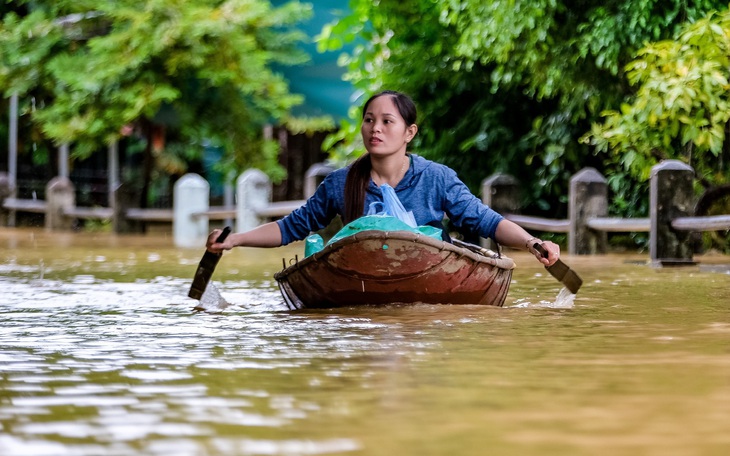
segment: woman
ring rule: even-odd
[[[518,225],[504,218],[473,195],[452,169],[407,152],[407,147],[418,131],[415,105],[409,97],[399,92],[383,91],[369,98],[363,107],[361,133],[367,152],[350,166],[334,171],[327,176],[311,198],[304,205],[279,221],[267,223],[247,232],[231,234],[223,243],[214,242],[221,230],[214,230],[209,237],[206,246],[209,251],[217,253],[237,246],[260,247],[275,247],[306,238],[311,232],[324,228],[338,214],[348,223],[364,214],[371,202],[382,201],[381,185],[387,184],[391,186],[407,211],[412,211],[418,225],[430,225],[441,228],[445,216],[458,227],[495,240],[503,246],[530,251],[542,264],[551,265],[559,258],[560,250],[557,244],[535,238]],[[546,259],[531,246],[540,243],[549,254]]]

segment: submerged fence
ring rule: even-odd
[[[568,253],[575,255],[597,254],[606,253],[608,232],[649,232],[650,258],[655,265],[680,265],[693,263],[693,247],[690,239],[692,232],[730,230],[730,215],[694,217],[695,198],[693,187],[694,171],[691,167],[677,160],[666,160],[653,167],[650,179],[650,213],[648,218],[637,218],[629,219],[608,217],[608,187],[606,179],[594,168],[585,168],[573,176],[570,182],[568,219],[551,219],[519,215],[519,195],[518,182],[510,176],[498,175],[484,180],[482,188],[483,201],[512,221],[530,230],[568,234]]]
[[[694,170],[684,163],[669,159],[652,168],[650,188],[650,214],[649,218],[627,219],[608,217],[608,187],[606,179],[594,168],[584,168],[570,179],[568,219],[549,219],[520,214],[520,183],[512,176],[498,174],[483,180],[481,192],[483,201],[508,219],[533,232],[567,233],[568,253],[575,255],[601,254],[606,252],[608,232],[649,232],[650,258],[656,265],[679,265],[693,263],[693,249],[690,238],[692,232],[730,230],[730,215],[694,217],[695,198],[693,188]],[[185,175],[175,183],[172,209],[143,209],[130,207],[121,189],[116,189],[110,199],[112,208],[76,208],[73,184],[66,178],[55,178],[49,182],[46,193],[47,201],[23,200],[8,197],[10,193],[0,175],[0,223],[7,224],[9,210],[45,213],[45,225],[48,230],[69,229],[75,219],[111,219],[115,232],[124,232],[131,223],[146,222],[172,222],[175,245],[182,247],[200,247],[208,235],[210,220],[236,220],[236,231],[251,229],[270,219],[284,216],[302,204],[304,200],[271,202],[272,184],[263,172],[251,168],[239,176],[235,185],[236,204],[229,207],[210,207],[209,202],[209,184],[198,174]],[[323,164],[314,164],[307,172],[305,178],[305,197],[312,195],[316,187],[333,168]]]
[[[236,204],[228,206],[210,206],[210,184],[196,173],[186,174],[175,183],[173,193],[173,207],[169,209],[154,209],[133,207],[129,196],[135,192],[130,192],[122,186],[118,186],[110,191],[110,207],[76,207],[76,190],[71,180],[65,177],[52,178],[46,186],[46,200],[13,198],[11,184],[4,173],[0,173],[0,226],[13,226],[16,212],[43,213],[45,229],[49,231],[61,231],[73,229],[75,221],[91,219],[110,220],[114,232],[123,233],[135,231],[141,223],[171,223],[175,245],[181,247],[201,247],[209,234],[209,221],[235,220],[237,231],[250,229],[272,218],[284,216],[303,204],[306,200],[271,202],[272,184],[264,172],[251,168],[239,176],[235,185]],[[333,168],[324,164],[314,164],[305,173],[304,192],[306,197],[311,196],[320,182]]]

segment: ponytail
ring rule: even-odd
[[[347,175],[344,192],[345,205],[343,222],[346,224],[351,222],[363,215],[367,187],[370,180],[371,164],[370,155],[366,153],[353,162]]]

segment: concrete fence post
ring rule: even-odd
[[[9,197],[13,194],[13,190],[10,177],[6,172],[0,172],[0,226],[9,226],[10,217],[9,214],[10,211],[4,208],[3,206],[5,199]]]
[[[654,266],[693,264],[693,249],[690,241],[691,231],[676,231],[671,227],[671,223],[674,218],[693,215],[694,201],[693,181],[695,173],[692,167],[678,160],[665,160],[652,167],[650,181],[650,258]]]
[[[140,221],[127,218],[127,209],[139,206],[140,194],[139,187],[126,183],[121,183],[111,190],[112,226],[112,230],[116,233],[120,234],[125,233],[144,233],[144,223]]]
[[[236,184],[237,214],[237,231],[241,232],[250,230],[262,224],[265,220],[259,216],[259,211],[270,204],[272,196],[272,183],[265,173],[257,169],[248,169],[238,177]]]
[[[520,214],[520,185],[516,178],[510,175],[497,173],[483,180],[481,186],[481,194],[482,202],[500,214]],[[492,249],[497,249],[492,240],[482,238],[479,243],[484,247]]]
[[[226,180],[223,187],[223,204],[224,208],[229,209],[235,209],[235,190],[234,186],[230,180]],[[234,220],[233,216],[225,217],[224,225],[233,227]]]
[[[570,180],[569,199],[569,215],[570,227],[568,236],[569,254],[580,255],[606,253],[607,237],[606,232],[592,230],[587,225],[587,221],[594,217],[606,217],[608,212],[608,187],[606,179],[595,168],[587,167],[575,174]]]
[[[188,173],[183,176],[174,184],[173,195],[173,232],[174,244],[178,247],[201,247],[205,245],[209,230],[208,217],[204,216],[193,217],[192,214],[209,210],[210,188],[208,182],[198,174]]]
[[[482,181],[481,188],[481,195],[483,203],[489,206],[493,209],[501,214],[519,214],[520,208],[520,188],[519,183],[513,176],[505,174],[495,174]]]
[[[65,212],[73,210],[76,204],[75,195],[75,188],[73,183],[67,177],[57,176],[50,180],[46,186],[46,204],[45,225],[46,231],[56,231],[71,230],[73,227],[73,219],[65,215]]]
[[[313,195],[319,185],[327,175],[333,171],[333,167],[324,163],[315,163],[309,167],[305,174],[304,183],[304,199],[307,199]]]

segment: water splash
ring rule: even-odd
[[[563,287],[556,298],[555,301],[551,307],[556,308],[574,308],[574,302],[576,295],[568,290],[567,288]]]
[[[554,301],[543,300],[533,303],[525,299],[516,300],[514,305],[509,307],[524,308],[551,308],[564,309],[573,308],[576,295],[570,292],[567,288],[563,287],[558,294]]]
[[[216,286],[212,283],[209,283],[201,297],[199,304],[194,307],[194,310],[210,312],[220,312],[227,308],[230,304],[220,293]]]

